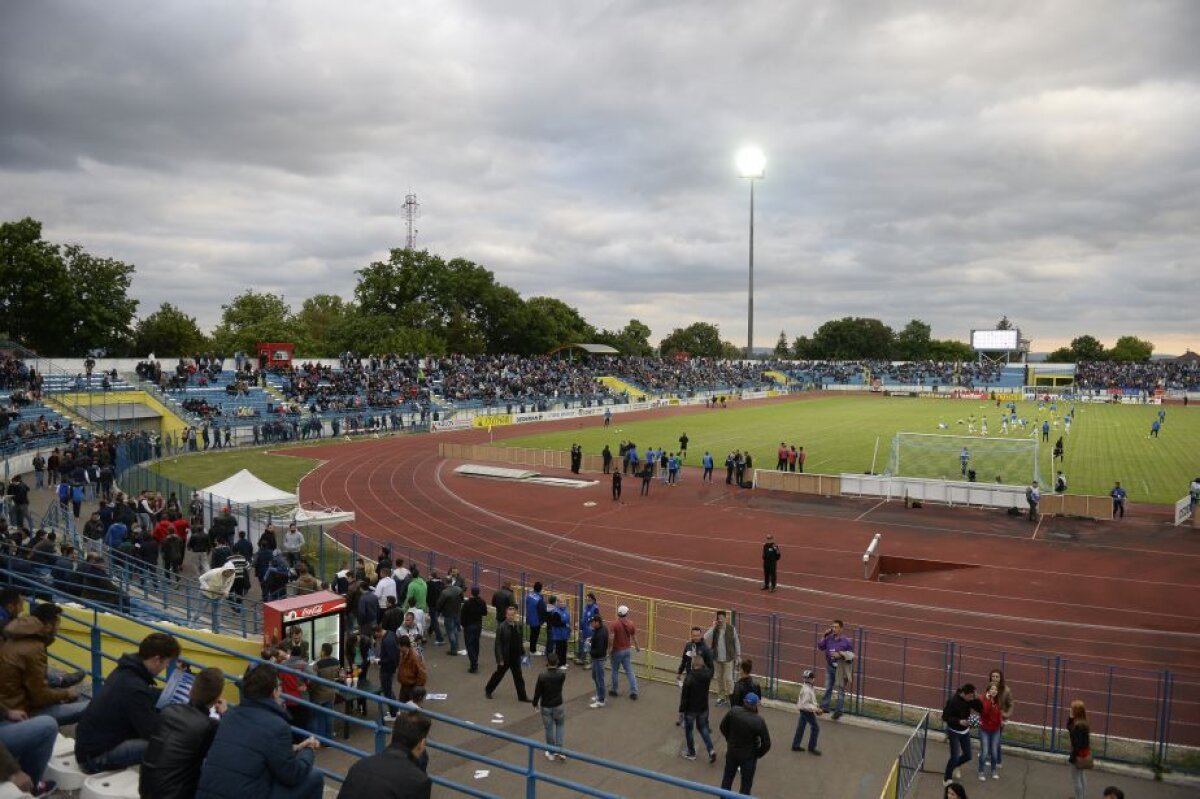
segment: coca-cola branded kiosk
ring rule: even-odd
[[[318,659],[322,643],[332,643],[334,656],[342,660],[345,634],[345,612],[347,607],[346,598],[330,591],[320,591],[264,603],[263,633],[265,644],[280,644],[290,637],[292,628],[299,627],[309,650],[305,658],[310,661]]]

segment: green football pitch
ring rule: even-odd
[[[711,451],[721,471],[726,453],[736,449],[753,453],[755,468],[774,469],[779,442],[804,447],[808,456],[805,471],[824,474],[861,473],[872,470],[883,472],[888,465],[893,437],[898,431],[967,436],[966,420],[987,418],[991,437],[1000,437],[999,411],[994,402],[877,397],[825,397],[770,404],[735,404],[726,409],[705,410],[683,417],[670,415],[630,423],[615,413],[610,428],[603,427],[603,417],[588,417],[579,428],[503,440],[496,445],[566,450],[578,442],[586,453],[599,453],[607,443],[615,455],[621,440],[633,440],[643,453],[647,447],[676,451],[681,433],[689,438],[687,465],[696,468],[705,450]],[[1043,483],[1048,485],[1060,468],[1068,479],[1070,493],[1106,495],[1117,480],[1127,489],[1130,502],[1169,504],[1187,495],[1190,481],[1200,473],[1200,409],[1169,406],[1159,438],[1148,437],[1161,406],[1078,404],[1069,436],[1060,425],[1051,431],[1050,442],[1041,444],[1039,454]],[[1017,403],[1018,415],[1031,421],[1050,416],[1033,401]],[[1052,467],[1052,444],[1061,434],[1064,439],[1064,461]],[[947,470],[952,479],[958,472],[957,456],[948,455]],[[1030,479],[1031,473],[1004,482],[1022,483]],[[1060,402],[1059,416],[1070,407]]]

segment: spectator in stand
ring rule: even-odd
[[[0,704],[0,784],[8,784],[16,788],[21,795],[50,796],[55,784],[44,782],[43,778],[58,736],[58,725],[51,717],[43,716],[30,718],[24,711],[8,709]]]
[[[190,799],[195,796],[204,759],[217,732],[218,722],[211,717],[212,711],[223,717],[228,708],[221,696],[226,678],[219,668],[209,667],[197,674],[190,690],[188,703],[173,703],[164,708],[150,737],[139,775],[139,795],[145,799]]]
[[[359,799],[364,796],[373,799],[431,799],[432,781],[419,765],[426,754],[426,742],[431,725],[430,719],[419,713],[403,713],[394,723],[390,748],[384,751],[360,760],[351,767],[337,799]]]
[[[158,722],[156,704],[161,693],[154,681],[180,654],[180,645],[173,636],[155,632],[143,639],[136,653],[127,653],[121,656],[114,671],[105,679],[102,687],[80,718],[75,731],[75,756],[84,773],[94,774],[102,771],[117,770],[141,763]]]
[[[289,719],[279,703],[281,691],[277,668],[269,664],[256,664],[247,671],[242,684],[242,702],[228,712],[222,721],[203,765],[196,799],[246,799],[253,797],[276,799],[321,799],[324,788],[324,778],[314,766],[314,752],[320,746],[313,736],[293,745]]]

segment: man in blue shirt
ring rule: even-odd
[[[703,470],[703,480],[710,482],[712,481],[712,474],[714,466],[714,460],[710,452],[706,451],[704,454],[702,461]]]
[[[1112,499],[1112,518],[1123,518],[1125,514],[1126,492],[1118,480],[1110,492],[1110,496]]]
[[[969,449],[965,446],[961,448],[960,456],[961,475],[965,477],[967,472],[967,468],[969,461]]]

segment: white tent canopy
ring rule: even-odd
[[[300,507],[287,516],[286,522],[295,521],[299,527],[312,526],[332,527],[345,522],[351,522],[355,520],[355,513],[351,511],[343,511],[337,508],[315,509]]]
[[[257,508],[287,505],[297,505],[299,501],[297,495],[276,488],[258,478],[247,469],[243,469],[230,477],[201,490],[201,496],[207,501],[224,504],[249,506]]]

